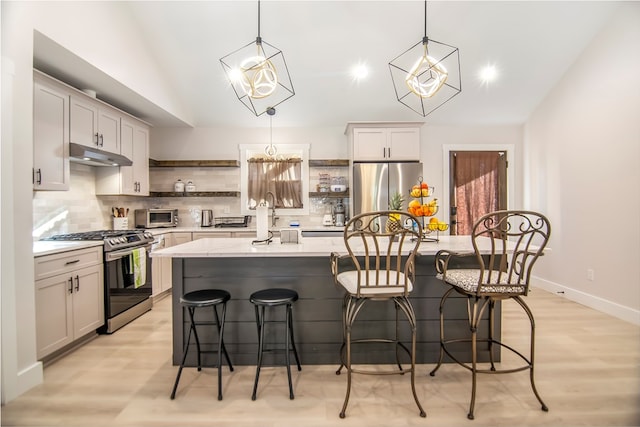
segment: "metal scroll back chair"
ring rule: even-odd
[[[416,316],[408,298],[415,282],[415,259],[420,242],[416,218],[407,213],[398,211],[380,211],[361,214],[352,218],[345,227],[344,239],[348,254],[340,256],[336,253],[331,254],[331,265],[336,284],[345,290],[343,305],[343,344],[341,350],[341,365],[335,374],[340,374],[343,366],[347,370],[347,390],[340,417],[344,418],[350,395],[352,374],[403,374],[408,371],[402,368],[399,357],[401,348],[409,354],[411,362],[410,374],[413,396],[422,417],[427,416],[416,395],[415,384]],[[352,339],[352,329],[359,313],[365,303],[372,300],[379,301],[393,301],[396,315],[395,337],[365,338]],[[397,368],[380,370],[352,367],[352,343],[389,343],[394,345]],[[398,338],[399,318],[399,311],[403,312],[407,319],[411,329],[411,349],[407,348]],[[341,271],[341,258],[351,259],[349,270]]]
[[[436,253],[436,268],[439,278],[451,287],[442,297],[440,305],[440,357],[437,365],[431,372],[432,377],[442,364],[445,354],[472,373],[472,390],[468,418],[473,420],[476,395],[476,377],[478,373],[510,373],[529,370],[531,386],[536,397],[540,403],[543,411],[549,411],[535,387],[534,376],[535,324],[533,314],[523,299],[528,293],[533,266],[542,254],[550,236],[550,223],[544,215],[530,211],[508,211],[504,210],[486,214],[475,223],[472,232],[473,253],[455,253],[444,250]],[[515,300],[524,310],[530,320],[530,339],[528,356],[495,338],[494,331],[496,301]],[[471,338],[446,339],[444,335],[444,310],[445,303],[454,291],[467,297],[467,310]],[[507,367],[497,370],[494,361],[494,351],[500,348],[508,349],[524,361],[524,365],[513,368]],[[461,362],[447,346],[452,343],[471,342],[471,363]],[[478,343],[487,343],[489,360],[489,369],[478,368]],[[488,308],[488,338],[478,338],[478,329],[482,327],[481,319]],[[476,260],[477,268],[469,269],[461,267],[465,257],[470,256]]]

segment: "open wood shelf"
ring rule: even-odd
[[[151,197],[240,197],[240,192],[236,191],[196,191],[194,192],[150,192],[149,195]]]
[[[309,197],[314,198],[322,198],[326,197],[331,198],[344,198],[349,197],[349,190],[342,192],[331,192],[333,191],[325,192],[311,192],[309,193]]]
[[[349,159],[319,159],[317,160],[309,160],[309,167],[345,167],[349,166]]]
[[[239,167],[241,163],[237,160],[156,160],[149,158],[149,167]]]
[[[149,158],[149,167],[239,167],[241,163],[237,160],[157,160]],[[309,160],[309,167],[345,167],[349,166],[349,159],[318,159],[316,160]]]

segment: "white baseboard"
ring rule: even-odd
[[[566,298],[594,309],[610,315],[633,324],[640,326],[640,311],[602,298],[537,277],[532,277],[532,287],[536,287]]]
[[[15,394],[14,398],[20,395],[39,384],[43,383],[43,365],[39,360],[28,367],[18,372],[17,377]]]

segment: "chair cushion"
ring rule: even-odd
[[[443,280],[448,284],[469,293],[476,293],[478,285],[480,273],[480,269],[450,269],[446,271],[446,278],[440,273],[435,276],[439,279]],[[481,292],[486,293],[498,293],[523,294],[525,289],[525,285],[515,284],[508,286],[500,286],[503,285],[509,285],[507,275],[503,274],[500,278],[500,283],[495,283],[483,284],[481,288]],[[498,277],[498,271],[493,271],[490,277]],[[488,277],[488,271],[485,271],[485,277]]]
[[[404,273],[400,273],[398,285],[394,282],[390,284],[385,283],[386,275],[384,271],[380,271],[380,282],[377,286],[361,287],[361,295],[368,296],[372,296],[394,294],[402,293],[397,286],[404,286],[405,278]],[[358,289],[358,272],[355,270],[339,273],[337,276],[337,280],[345,289],[350,294],[357,295]],[[376,271],[369,271],[370,277],[370,283],[374,283]],[[411,292],[413,288],[411,281],[406,279],[408,283],[407,288],[408,292]],[[366,271],[361,271],[361,278],[364,282],[366,279]],[[396,274],[395,272],[391,274],[391,278],[395,280]]]

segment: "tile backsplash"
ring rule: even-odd
[[[179,209],[180,226],[189,227],[200,225],[200,213],[202,209],[213,209],[215,217],[226,216],[240,216],[240,199],[236,197],[150,197],[128,196],[99,196],[95,194],[95,167],[71,162],[70,167],[70,189],[66,191],[33,191],[33,240],[53,235],[96,230],[112,229],[112,206],[128,208],[129,229],[134,227],[134,210],[155,207]],[[191,167],[187,168],[150,168],[150,191],[165,192],[173,191],[173,184],[179,178],[186,183],[191,180],[196,186],[196,191],[240,191],[240,168],[231,168]],[[335,203],[336,199],[310,198],[309,216],[288,216],[278,215],[277,227],[286,227],[291,220],[297,220],[302,225],[311,226],[320,225],[328,203]],[[310,172],[310,186],[313,192],[318,173],[312,168]]]

